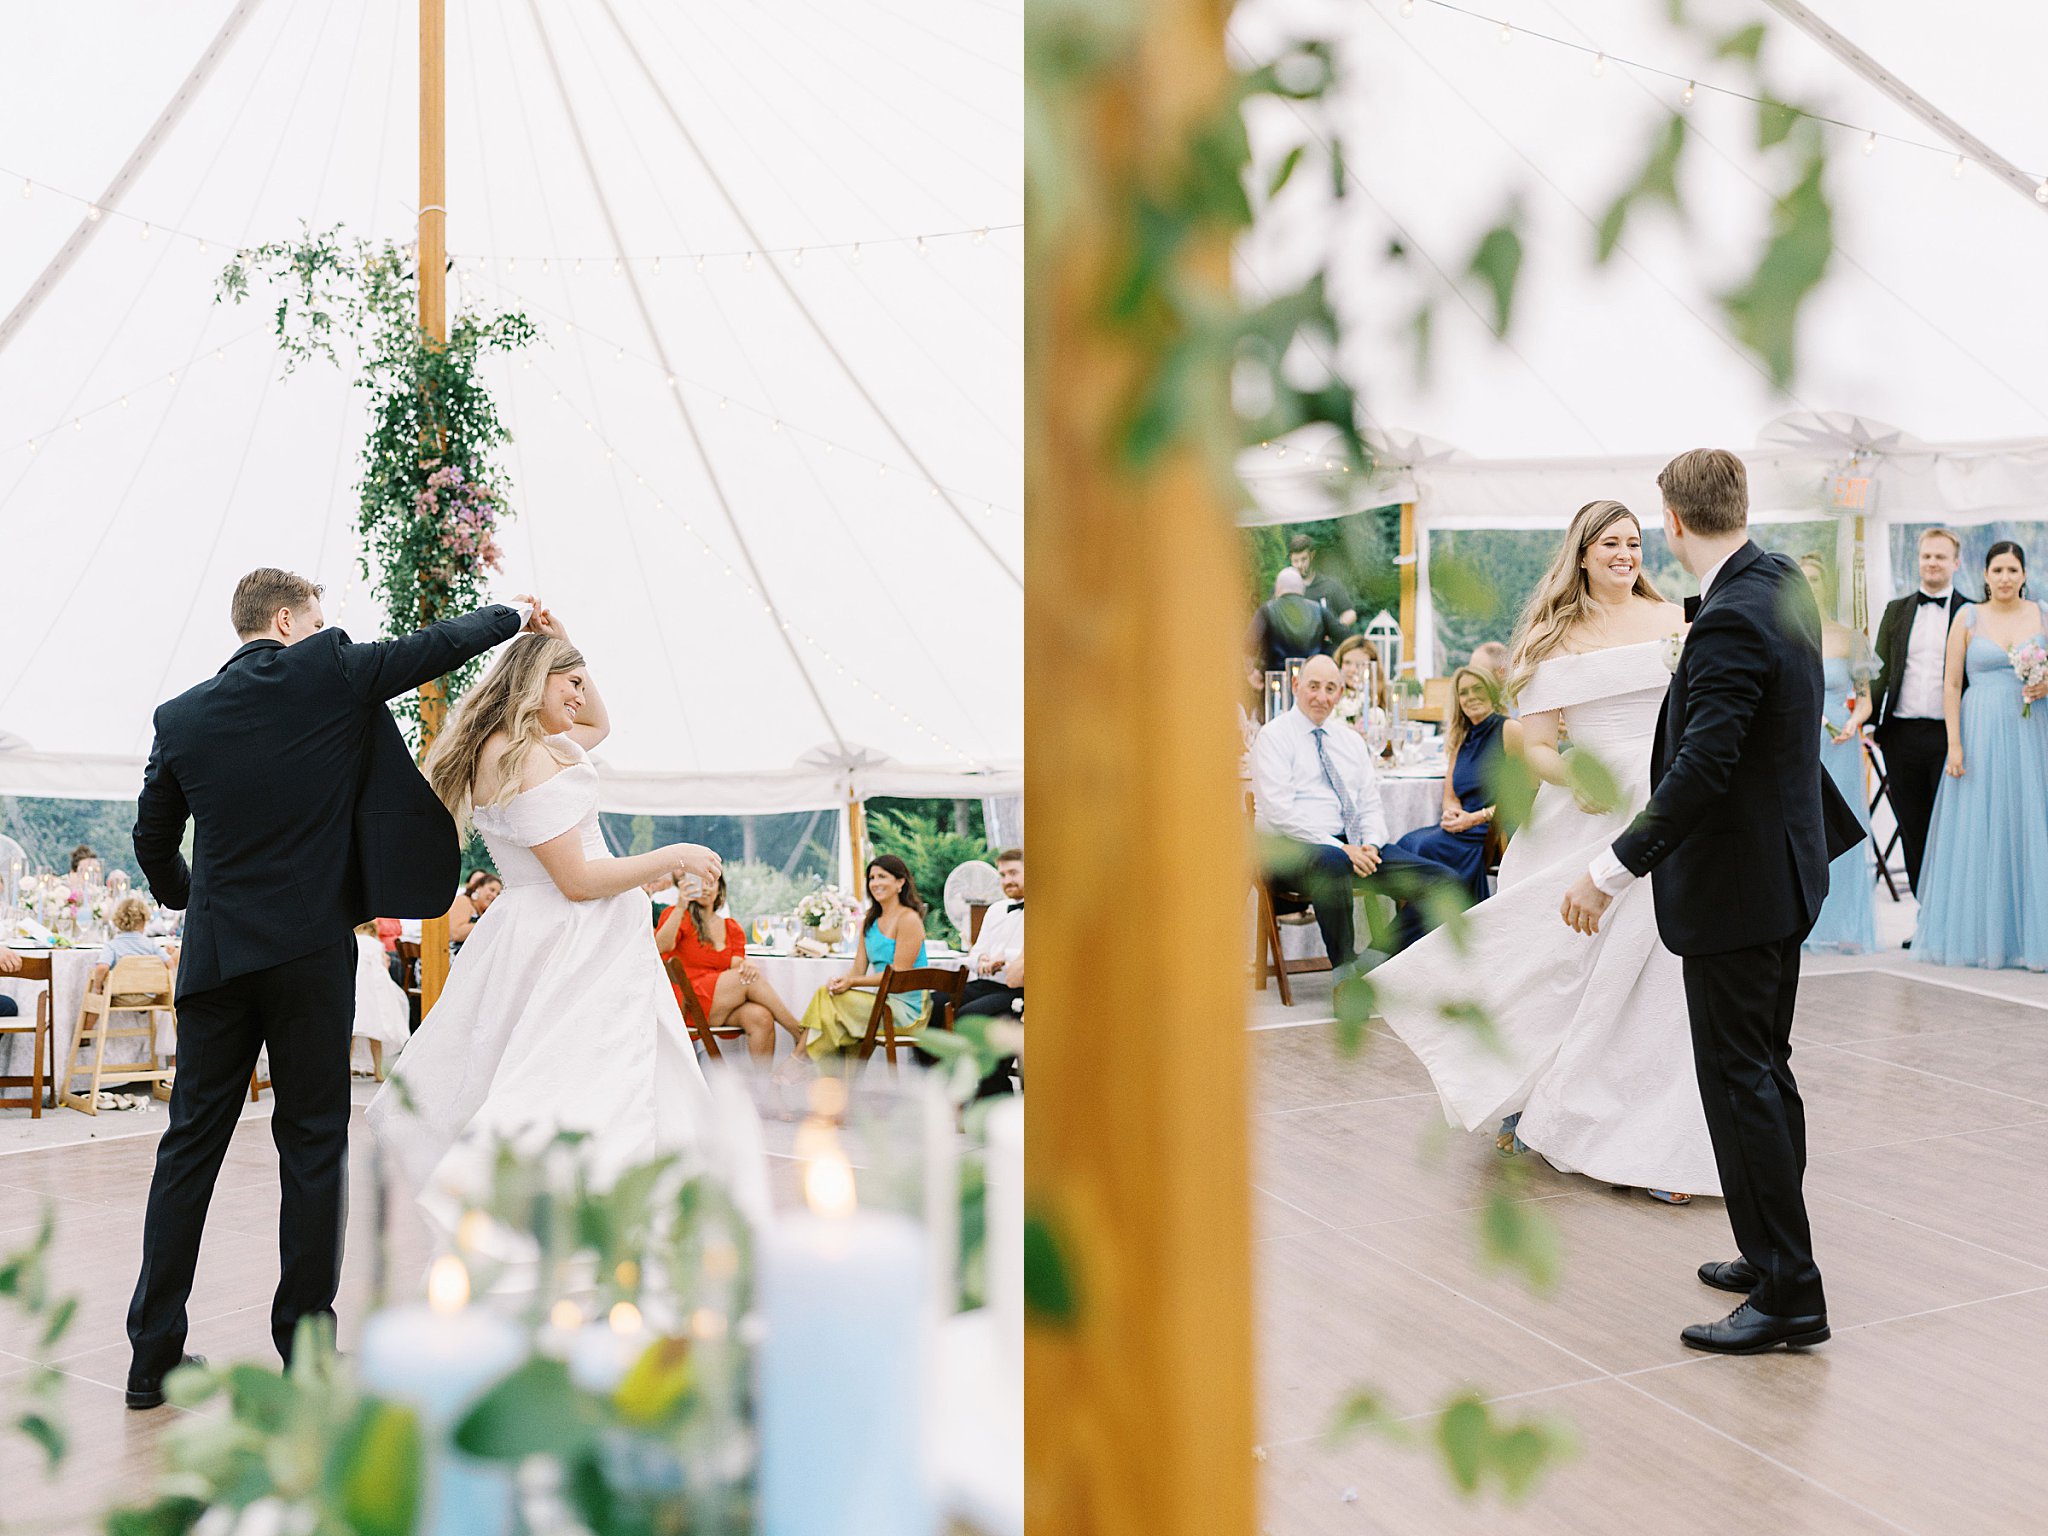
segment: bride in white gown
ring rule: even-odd
[[[1680,963],[1658,940],[1649,881],[1637,881],[1615,900],[1596,935],[1576,935],[1559,918],[1562,895],[1637,814],[1648,797],[1652,743],[1671,671],[1667,653],[1684,623],[1680,607],[1665,602],[1642,572],[1640,527],[1622,504],[1603,500],[1583,507],[1517,629],[1512,667],[1528,764],[1543,781],[1529,818],[1507,846],[1496,894],[1468,912],[1463,945],[1442,928],[1372,971],[1383,1018],[1426,1064],[1451,1122],[1471,1130],[1520,1113],[1512,1132],[1558,1167],[1682,1203],[1688,1195],[1721,1193],[1699,1094]],[[1620,803],[1604,808],[1578,802],[1557,746],[1561,725],[1573,751],[1589,751],[1611,770]],[[1443,1015],[1450,1003],[1476,1003],[1493,1020],[1497,1044]]]
[[[636,857],[612,858],[599,829],[597,776],[585,753],[608,735],[609,719],[581,655],[544,609],[533,633],[511,641],[482,682],[461,700],[427,758],[427,776],[461,825],[473,819],[503,879],[503,891],[456,956],[444,991],[368,1111],[368,1121],[430,1207],[479,1192],[486,1154],[497,1139],[532,1145],[566,1129],[590,1134],[585,1154],[599,1179],[659,1154],[690,1146],[707,1133],[712,1113],[707,1086],[655,945],[643,883],[670,875],[716,887],[719,857],[697,844],[675,844]]]

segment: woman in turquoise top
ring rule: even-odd
[[[1800,562],[1822,612],[1825,697],[1821,754],[1822,764],[1868,833],[1869,821],[1862,728],[1873,712],[1869,681],[1876,671],[1867,641],[1861,633],[1834,619],[1826,565],[1810,554]],[[1873,879],[1869,843],[1864,840],[1831,863],[1827,898],[1804,946],[1809,949],[1854,954],[1870,953],[1876,949]]]
[[[926,965],[924,910],[908,866],[894,855],[880,855],[868,863],[866,874],[870,902],[862,923],[860,951],[848,973],[817,989],[800,1020],[808,1033],[806,1048],[815,1059],[853,1048],[864,1038],[873,1009],[872,993],[885,969],[913,969]],[[898,1034],[915,1031],[924,1024],[926,996],[923,992],[892,994],[887,1002]]]
[[[2016,647],[2048,644],[2048,608],[2026,596],[2024,553],[2016,543],[2001,541],[1990,546],[1985,573],[1986,601],[1964,608],[1950,635],[1944,689],[1950,758],[1934,806],[1920,888],[1920,913],[1913,958],[1933,964],[2048,970],[2048,901],[2041,900],[2039,883],[2048,871],[2048,705],[2037,705],[2048,685],[2023,686],[2011,658]]]

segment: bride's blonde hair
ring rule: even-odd
[[[1509,699],[1517,696],[1533,676],[1538,664],[1559,649],[1573,625],[1587,614],[1592,600],[1582,563],[1588,550],[1616,522],[1625,518],[1641,529],[1640,519],[1621,502],[1597,499],[1578,509],[1557,554],[1522,613],[1513,635],[1507,692]],[[1664,599],[1639,563],[1631,595],[1662,603]]]
[[[585,665],[581,652],[566,640],[531,633],[513,639],[480,683],[460,700],[427,755],[423,770],[432,788],[466,834],[470,825],[476,783],[484,746],[494,733],[503,730],[511,742],[498,761],[499,788],[491,803],[507,805],[520,790],[526,757],[537,747],[566,764],[572,760],[550,745],[540,717],[548,677]]]

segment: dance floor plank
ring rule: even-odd
[[[1737,1359],[1698,1355],[1678,1344],[1681,1326],[1721,1315],[1735,1301],[1696,1282],[1696,1264],[1735,1252],[1718,1200],[1675,1209],[1525,1160],[1518,1191],[1558,1234],[1561,1282],[1545,1297],[1481,1261],[1476,1216],[1496,1167],[1491,1135],[1448,1132],[1418,1065],[1398,1041],[1377,1029],[1359,1060],[1335,1051],[1325,978],[1298,978],[1296,1007],[1256,1001],[1254,1034],[1264,1529],[1278,1536],[1373,1533],[1593,1536],[1771,1527],[1803,1534],[2037,1531],[2048,1484],[2038,1445],[2048,1367],[2048,1187],[2037,1174],[2048,1123],[2048,977],[1932,970],[1894,954],[1878,962],[1817,962],[1803,981],[1793,1057],[1810,1113],[1809,1204],[1836,1337],[1810,1354]],[[1418,1427],[1457,1385],[1481,1389],[1504,1416],[1545,1415],[1570,1423],[1579,1448],[1522,1506],[1458,1495],[1431,1444],[1324,1438],[1339,1403],[1367,1386]]]

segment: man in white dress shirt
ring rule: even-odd
[[[1875,646],[1882,669],[1873,691],[1873,736],[1884,756],[1889,798],[1899,830],[1909,884],[1916,894],[1933,805],[1945,768],[1947,748],[1943,690],[1947,641],[1954,619],[1970,601],[1955,589],[1954,578],[1959,562],[1959,541],[1954,533],[1937,527],[1922,534],[1918,549],[1920,588],[1888,604],[1880,621]]]
[[[969,952],[967,968],[969,975],[958,1014],[1006,1015],[1012,1012],[1012,1003],[1022,998],[1021,969],[1024,953],[1024,858],[1022,848],[1010,848],[997,855],[997,872],[1005,899],[991,906],[985,913],[979,934]]]
[[[1431,881],[1461,883],[1448,867],[1392,845],[1370,751],[1359,734],[1331,717],[1343,690],[1342,675],[1332,659],[1318,655],[1305,662],[1296,681],[1294,707],[1263,726],[1252,749],[1252,766],[1259,828],[1296,844],[1302,863],[1288,878],[1308,895],[1332,965],[1341,966],[1356,958],[1352,906],[1356,888],[1403,899]],[[1421,909],[1410,901],[1400,908],[1390,946],[1398,952],[1422,932]]]

